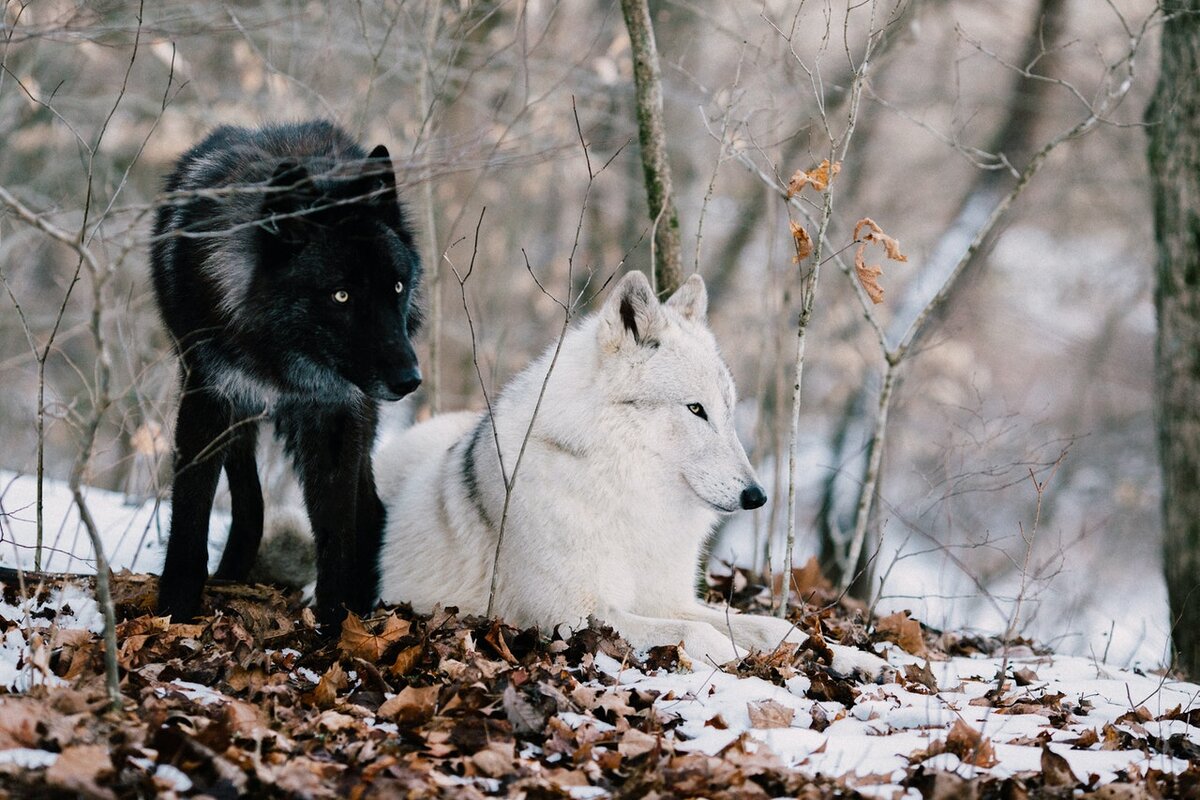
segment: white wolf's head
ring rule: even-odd
[[[597,335],[606,400],[621,410],[615,417],[622,437],[633,448],[652,457],[668,481],[663,491],[678,492],[718,512],[760,508],[767,500],[734,428],[735,386],[706,322],[707,296],[704,281],[694,274],[664,303],[659,302],[642,272],[630,272],[619,282],[598,315]]]

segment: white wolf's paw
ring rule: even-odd
[[[727,663],[745,658],[749,654],[747,649],[735,644],[727,634],[723,634],[710,627],[701,625],[688,632],[684,641],[683,652],[693,671],[716,668]]]
[[[835,644],[828,644],[829,649],[833,652],[833,661],[832,666],[835,671],[844,675],[858,674],[867,677],[873,682],[888,681],[895,675],[896,671],[887,661],[874,654],[856,648]]]
[[[288,507],[270,510],[264,525],[264,532],[254,564],[248,576],[249,583],[268,583],[294,588],[305,588],[316,583],[316,551],[309,521],[302,509]]]

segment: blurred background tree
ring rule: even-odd
[[[1149,163],[1153,189],[1155,234],[1158,248],[1156,299],[1158,326],[1157,342],[1158,432],[1163,474],[1164,555],[1173,637],[1180,665],[1192,675],[1200,674],[1200,78],[1200,1],[1164,3],[1167,19],[1163,27],[1160,75],[1146,118],[1149,128]]]

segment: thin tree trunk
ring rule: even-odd
[[[1160,453],[1163,472],[1164,563],[1178,666],[1193,675],[1200,674],[1200,80],[1200,0],[1177,0],[1163,5],[1170,18],[1162,27],[1161,73],[1147,116],[1150,136],[1148,153],[1153,192],[1158,257],[1156,299],[1158,323],[1157,349],[1157,401]]]
[[[936,244],[922,270],[922,281],[913,281],[896,310],[886,335],[893,347],[958,266],[960,257],[1017,181],[1017,175],[1038,150],[1038,131],[1055,85],[1052,81],[1018,74],[1002,123],[987,151],[1003,157],[1003,168],[981,169],[949,226]],[[870,464],[863,447],[865,434],[875,427],[865,420],[844,419],[838,429],[842,432],[833,463],[839,470],[826,482],[818,528],[821,569],[837,583],[854,576],[852,595],[861,596],[871,588],[867,560],[878,537],[878,518],[871,517],[870,542],[857,544],[858,558],[848,563],[848,549],[855,546],[852,534],[864,509],[860,496]],[[1054,44],[1062,37],[1068,9],[1065,0],[1040,0],[1019,67],[1038,75],[1053,77],[1059,65]],[[867,399],[877,390],[878,382],[864,380],[859,395],[847,407],[847,414],[864,414],[877,406]],[[880,494],[884,472],[877,467],[874,497]],[[965,267],[969,271],[979,264],[979,248]],[[867,502],[867,514],[874,505]],[[964,286],[960,279],[954,288]]]
[[[621,4],[631,44],[640,148],[642,157],[650,218],[654,226],[655,262],[654,266],[655,290],[660,298],[668,297],[682,283],[683,275],[679,223],[673,193],[663,120],[663,103],[660,66],[647,0],[622,0]]]

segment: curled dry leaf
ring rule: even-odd
[[[824,191],[833,179],[841,170],[841,162],[830,163],[827,158],[816,167],[808,171],[798,170],[792,175],[787,188],[787,196],[790,198],[801,191],[806,185],[811,185],[815,191]]]
[[[793,220],[789,222],[796,252],[793,258],[793,262],[798,264],[810,256],[813,252],[814,246],[811,238],[803,226]]]
[[[878,280],[882,273],[882,265],[868,265],[865,260],[865,251],[868,244],[877,242],[883,246],[888,259],[900,262],[907,262],[907,257],[901,252],[898,241],[884,233],[878,224],[869,218],[863,218],[856,223],[853,238],[858,244],[854,258],[856,273],[859,281],[873,303],[878,304],[883,301],[884,291]],[[867,233],[862,233],[865,227]]]

